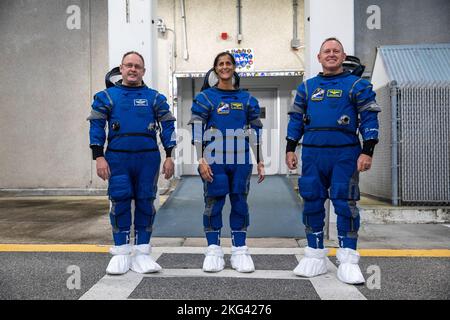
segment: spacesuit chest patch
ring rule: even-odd
[[[319,101],[323,100],[325,92],[325,90],[321,88],[316,88],[311,97],[311,100],[314,101]]]
[[[146,99],[134,99],[134,106],[137,107],[148,107],[148,100]]]
[[[230,112],[230,105],[226,103],[222,102],[221,102],[217,109],[217,113],[222,115],[229,114]]]
[[[342,90],[338,89],[328,89],[327,92],[327,97],[334,98],[338,98],[342,97]]]
[[[231,109],[238,110],[243,110],[243,104],[241,103],[231,103]]]

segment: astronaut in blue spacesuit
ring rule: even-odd
[[[228,193],[231,202],[230,225],[232,241],[231,266],[239,272],[251,272],[255,271],[253,262],[246,245],[246,231],[249,224],[249,211],[247,201],[252,170],[251,148],[257,161],[258,183],[264,181],[264,166],[261,154],[261,135],[262,125],[258,101],[246,91],[236,88],[239,78],[235,72],[236,64],[234,57],[230,53],[223,52],[218,55],[214,62],[214,70],[210,74],[208,88],[200,92],[195,98],[191,109],[192,117],[190,121],[193,131],[193,143],[196,147],[199,164],[198,170],[204,184],[204,191],[205,211],[203,217],[204,228],[208,245],[202,269],[207,272],[220,272],[224,267],[223,251],[220,245],[220,234],[222,226],[222,210]]]
[[[327,198],[331,199],[337,215],[337,223],[339,246],[337,257],[340,264],[337,275],[341,281],[351,284],[365,283],[364,278],[358,265],[360,254],[356,251],[360,217],[356,202],[360,197],[358,183],[359,173],[370,169],[375,145],[378,141],[378,124],[377,115],[381,110],[375,100],[375,95],[369,82],[343,69],[343,63],[346,57],[342,44],[335,38],[328,38],[322,44],[318,57],[323,69],[319,75],[303,82],[298,88],[294,103],[289,113],[290,117],[287,132],[286,165],[292,170],[297,168],[298,160],[294,150],[302,137],[302,173],[299,179],[299,191],[304,200],[303,221],[305,226],[308,245],[305,249],[305,255],[293,273],[300,276],[313,277],[327,272],[327,251],[323,244],[323,231],[325,214],[324,203]],[[361,150],[358,130],[363,140],[363,146]]]
[[[109,250],[113,256],[106,270],[107,274],[125,274],[129,269],[141,273],[157,272],[162,268],[152,259],[150,241],[155,214],[154,200],[157,195],[157,184],[161,159],[157,141],[157,130],[161,128],[160,138],[164,147],[166,154],[162,172],[167,180],[173,175],[174,165],[171,154],[175,146],[174,127],[175,119],[171,113],[165,97],[154,90],[147,87],[142,80],[145,73],[144,59],[138,52],[128,52],[123,57],[120,69],[122,81],[95,95],[90,116],[90,146],[96,161],[97,175],[104,180],[109,179],[108,192],[110,203],[110,217],[115,245]],[[134,220],[134,246],[130,245],[130,228],[132,223],[131,204],[133,198],[135,203]],[[106,139],[106,127],[108,128],[107,149],[104,156],[104,146]]]

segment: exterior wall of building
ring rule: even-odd
[[[158,17],[163,19],[167,28],[174,30],[158,35],[158,89],[170,96],[171,90],[169,81],[170,71],[183,72],[206,72],[211,68],[214,58],[219,52],[233,48],[250,48],[254,50],[255,56],[254,71],[304,70],[304,56],[303,47],[297,50],[291,49],[291,41],[293,37],[293,0],[248,0],[242,1],[242,40],[239,44],[237,40],[238,28],[238,20],[237,1],[208,0],[185,0],[185,7],[188,59],[185,60],[183,28],[181,13],[181,0],[168,0],[166,1],[158,1]],[[297,26],[298,37],[303,45],[304,33],[304,1],[298,1]],[[225,31],[229,36],[228,40],[222,40],[220,36]],[[170,56],[169,51],[176,51],[176,57]]]
[[[306,45],[305,52],[305,78],[311,78],[323,70],[317,58],[318,53],[323,40],[330,37],[335,37],[339,39],[343,45],[346,53],[350,55],[354,54],[354,0],[305,0],[305,41]]]
[[[366,71],[369,75],[373,69],[377,47],[383,45],[417,44],[450,43],[450,18],[450,2],[447,0],[431,0],[427,1],[417,0],[356,0],[355,3],[355,55],[359,57],[362,63],[366,65]]]
[[[0,89],[0,155],[0,168],[2,175],[0,182],[0,189],[29,188],[79,188],[83,189],[105,185],[97,181],[91,184],[93,174],[91,153],[88,147],[88,132],[89,124],[86,119],[90,112],[90,106],[93,93],[104,88],[104,76],[108,68],[107,0],[27,0],[21,1],[5,0],[0,2],[0,55],[3,61],[0,75],[2,82]]]

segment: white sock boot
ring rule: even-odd
[[[205,254],[205,258],[204,260],[202,269],[206,272],[218,272],[224,269],[225,263],[223,258],[224,254],[222,249],[220,246],[216,245],[209,245],[206,249]]]
[[[132,246],[128,244],[124,245],[111,247],[109,251],[113,256],[110,261],[106,269],[106,273],[112,275],[118,275],[125,274],[130,269],[131,261],[131,256]]]
[[[348,248],[338,248],[336,256],[339,263],[337,274],[338,279],[343,282],[349,284],[359,284],[366,283],[358,264],[360,257],[359,253],[355,250]]]
[[[327,257],[328,249],[324,248],[325,249],[314,249],[310,247],[306,247],[304,257],[300,261],[297,267],[293,271],[297,276],[308,277],[314,277],[323,274],[327,273],[327,263],[328,259]]]
[[[242,246],[238,247],[232,246],[232,250],[231,261],[232,268],[239,272],[247,273],[256,271],[255,270],[255,269],[253,261],[251,257],[247,246]]]
[[[133,249],[134,253],[132,257],[131,270],[138,273],[152,273],[160,271],[162,269],[160,265],[150,256],[151,250],[151,244],[142,244],[140,245],[134,245]]]

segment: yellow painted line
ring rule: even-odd
[[[360,256],[367,257],[450,257],[450,249],[358,249]],[[330,248],[328,256],[335,256],[337,249],[335,248]]]
[[[100,245],[78,244],[0,244],[0,252],[81,252],[104,253],[108,253],[110,246],[108,245]]]
[[[105,253],[109,252],[110,245],[73,244],[0,244],[0,252],[58,252]],[[450,249],[357,249],[361,256],[366,257],[450,257]],[[329,248],[329,256],[335,256],[336,254],[337,248]]]

